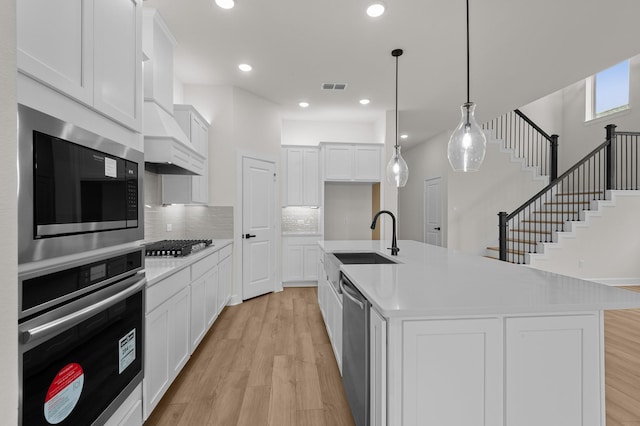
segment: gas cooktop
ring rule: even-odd
[[[147,244],[145,244],[145,255],[149,257],[171,256],[176,257],[180,257],[189,255],[214,244],[211,239],[197,239],[195,240],[164,240]]]

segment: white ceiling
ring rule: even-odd
[[[146,0],[144,6],[158,8],[178,42],[175,52],[175,74],[184,84],[234,85],[281,105],[283,119],[372,122],[383,117],[385,111],[394,109],[395,60],[390,53],[395,48],[401,48],[399,93],[400,131],[411,135],[406,144],[415,143],[455,126],[459,118],[459,106],[466,100],[465,33],[465,0],[386,0],[387,12],[380,18],[369,18],[364,12],[366,0],[238,0],[234,10],[219,9],[212,0]],[[640,1],[631,0],[471,0],[471,100],[477,103],[476,114],[481,122],[542,97],[640,52]],[[322,82],[348,83],[345,92],[328,92],[319,90]],[[236,66],[243,62],[250,63],[254,70],[246,75]],[[364,97],[371,99],[371,104],[362,107],[357,101]],[[312,105],[302,110],[297,103],[303,99]]]

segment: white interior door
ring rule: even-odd
[[[442,246],[442,222],[441,218],[442,214],[441,185],[441,177],[430,179],[425,181],[424,190],[424,242],[433,245]]]
[[[242,223],[243,237],[242,242],[243,300],[267,293],[275,290],[275,184],[275,163],[249,158],[243,158],[242,210]]]

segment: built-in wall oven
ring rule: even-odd
[[[144,161],[143,153],[119,143],[20,104],[18,108],[19,146],[18,155],[19,177],[18,200],[19,222],[19,264],[108,247],[144,239],[143,212],[139,201],[143,199],[142,184]]]
[[[19,274],[19,291],[20,404],[20,425],[99,425],[104,423],[142,380],[143,370],[143,335],[144,289],[146,282],[144,274],[144,254],[141,247],[89,257],[32,270]]]

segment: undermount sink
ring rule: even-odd
[[[355,253],[333,253],[334,256],[339,259],[342,264],[396,264],[397,262],[386,257],[382,256],[377,253],[373,252],[357,252]]]

